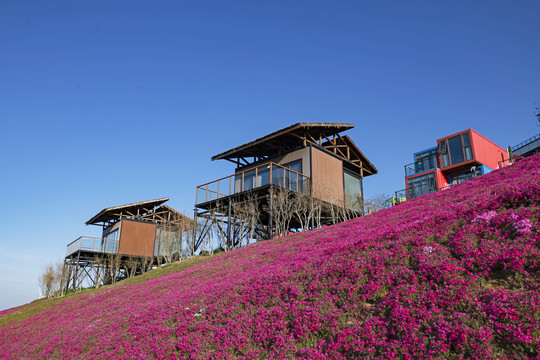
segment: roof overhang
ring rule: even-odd
[[[139,202],[118,206],[106,208],[101,211],[85,223],[88,225],[97,225],[100,223],[104,223],[119,220],[122,216],[126,216],[133,215],[150,212],[156,207],[161,205],[170,199],[168,197],[140,202]]]
[[[361,173],[363,177],[377,174],[378,170],[376,168],[349,137],[345,135],[346,136],[341,136],[336,139],[337,146],[342,146],[346,149],[348,149],[348,154],[339,154],[344,158],[361,169]]]
[[[213,162],[215,160],[225,159],[241,165],[238,159],[254,158],[258,160],[268,157],[284,153],[300,146],[305,146],[310,142],[315,143],[324,141],[325,139],[338,134],[346,130],[354,128],[354,124],[342,123],[297,123],[245,144],[216,155],[212,157]]]

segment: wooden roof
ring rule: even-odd
[[[231,160],[237,158],[247,158],[251,157],[258,158],[262,158],[285,152],[290,149],[295,148],[302,144],[302,140],[310,137],[316,139],[320,139],[324,136],[329,137],[350,129],[354,128],[354,124],[342,123],[297,123],[245,144],[216,155],[212,157],[212,161],[222,159]]]
[[[337,149],[339,149],[343,146],[350,148],[349,155],[339,151],[337,153],[362,169],[362,177],[373,175],[378,173],[378,170],[376,168],[349,137],[347,135],[336,138]],[[331,151],[332,143],[327,142],[322,145],[330,151]]]
[[[133,203],[129,204],[106,208],[101,211],[85,223],[88,225],[96,225],[115,222],[124,218],[156,222],[173,222],[187,219],[191,220],[181,213],[163,204],[170,199],[167,197],[157,199]]]
[[[176,223],[182,222],[186,224],[185,229],[192,229],[196,227],[198,225],[196,221],[192,219],[170,207],[166,205],[161,205],[159,209],[157,210],[163,209],[167,211],[173,216],[175,218],[170,221]]]

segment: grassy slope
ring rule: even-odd
[[[125,286],[142,282],[152,279],[157,278],[173,273],[179,272],[185,269],[210,259],[212,257],[196,257],[166,265],[147,273],[124,280],[114,284],[103,286],[97,289],[92,288],[83,290],[75,293],[71,293],[59,298],[50,298],[38,299],[30,303],[14,308],[0,311],[0,325],[16,321],[23,321],[31,317],[37,313],[55,306],[61,305],[62,302],[69,300],[75,297],[103,292],[119,286]]]
[[[331,227],[261,243],[208,259],[194,259],[163,269],[159,277],[132,284],[119,284],[60,300],[36,302],[0,317],[0,358],[11,358],[293,358],[532,358],[536,356],[540,340],[539,317],[540,300],[539,283],[540,155],[471,181],[450,190],[413,200],[397,207]]]

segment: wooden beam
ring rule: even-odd
[[[237,165],[238,167],[242,165],[238,162],[232,159],[226,158],[225,160],[229,161]]]

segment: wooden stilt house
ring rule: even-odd
[[[180,229],[180,233],[176,235],[178,243],[176,257],[180,256],[180,247],[181,233],[193,229],[195,222],[179,212],[163,204],[170,198],[161,198],[154,200],[146,201],[106,208],[87,221],[85,225],[93,225],[102,227],[102,234],[101,238],[82,236],[67,245],[65,261],[65,267],[67,283],[65,288],[79,289],[86,280],[92,287],[101,282],[107,282],[111,276],[121,278],[127,275],[128,263],[136,263],[140,266],[153,267],[163,255],[163,244],[161,240],[165,235],[170,238],[171,229]],[[140,272],[141,268],[134,271]]]
[[[238,246],[245,234],[245,219],[235,217],[233,205],[256,201],[258,208],[255,232],[261,236],[272,237],[276,230],[276,226],[273,199],[275,193],[286,191],[293,197],[303,196],[309,200],[311,208],[320,204],[325,204],[319,214],[325,222],[336,221],[332,217],[336,209],[346,210],[359,215],[363,212],[363,178],[378,173],[375,167],[349,137],[341,133],[354,127],[354,124],[332,123],[298,123],[214,156],[211,160],[226,160],[236,164],[236,169],[234,174],[198,186],[196,190],[195,217],[204,219],[218,228],[218,233],[228,248]],[[288,223],[288,231],[300,227],[298,216],[293,216]],[[314,219],[312,215],[309,227],[314,227]],[[198,240],[202,242],[204,230]]]

